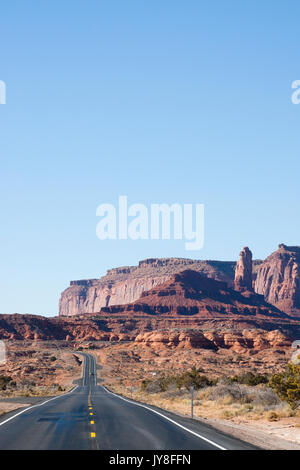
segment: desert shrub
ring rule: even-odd
[[[211,386],[216,384],[216,381],[208,379],[205,375],[201,375],[198,368],[193,367],[190,371],[187,371],[181,374],[175,375],[171,375],[167,376],[163,375],[155,380],[146,379],[142,381],[141,388],[142,391],[146,391],[152,393],[165,392],[171,389],[179,389],[185,388],[188,390],[193,386],[195,390]]]
[[[275,393],[274,390],[268,387],[264,386],[263,388],[257,387],[252,387],[250,393],[251,397],[251,401],[254,405],[258,405],[262,406],[266,408],[279,405],[280,401],[278,397]]]
[[[265,385],[255,386],[251,386],[235,383],[218,383],[217,386],[211,388],[208,393],[207,398],[212,401],[216,400],[220,401],[224,404],[236,403],[245,404],[250,404],[256,406],[260,406],[267,410],[270,407],[277,406],[281,403],[278,397],[273,390]]]
[[[9,376],[7,376],[1,375],[0,378],[0,390],[6,390],[7,386],[12,380],[13,379]]]
[[[208,399],[212,401],[221,400],[224,402],[224,399],[228,405],[233,402],[237,402],[245,404],[246,403],[250,403],[251,399],[247,389],[247,387],[243,387],[238,384],[234,383],[232,384],[219,384],[211,389],[208,395]]]
[[[176,381],[178,388],[186,387],[184,388],[189,389],[193,386],[196,390],[214,385],[215,385],[216,381],[208,379],[208,377],[204,375],[201,375],[199,371],[200,370],[195,367],[194,367],[189,371],[185,372],[179,376],[177,376]]]
[[[54,356],[51,356],[50,359],[51,362],[54,362],[58,359]]]
[[[174,384],[176,384],[176,376],[161,376],[163,377],[159,377],[156,382],[159,386],[160,387],[160,391],[163,392],[167,391],[170,386]]]
[[[143,381],[142,379],[141,387],[141,391],[145,391],[146,390],[148,385],[152,382],[150,379],[144,379]]]
[[[280,398],[285,401],[289,404],[292,410],[298,409],[300,402],[300,365],[292,364],[288,364],[286,370],[283,372],[272,375],[269,381],[269,385]]]
[[[248,372],[240,375],[236,375],[230,378],[229,377],[229,382],[232,383],[245,384],[243,385],[255,386],[261,384],[267,384],[269,380],[267,376],[266,375],[258,374],[253,374],[252,372]]]
[[[146,391],[150,393],[157,393],[161,391],[161,388],[158,382],[153,381],[149,379],[146,379],[142,381],[141,387],[141,391]]]
[[[267,416],[267,419],[270,421],[276,421],[278,420],[278,416],[276,412],[274,411],[270,411]]]

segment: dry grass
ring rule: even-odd
[[[194,416],[199,418],[222,419],[238,421],[249,420],[262,420],[277,421],[284,418],[295,417],[300,417],[300,411],[292,411],[288,405],[278,400],[273,391],[264,386],[251,387],[244,385],[231,384],[233,385],[218,385],[213,387],[209,387],[194,392]],[[165,392],[150,393],[134,387],[132,394],[133,399],[184,415],[190,415],[191,411],[191,400],[190,393],[185,390],[169,390]],[[112,390],[127,397],[131,397],[131,388],[121,385],[109,385]]]

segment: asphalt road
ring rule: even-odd
[[[114,450],[187,450],[251,450],[256,448],[252,445],[226,435],[205,424],[186,418],[181,418],[176,415],[151,406],[140,404],[113,394],[102,386],[97,386],[97,374],[95,360],[91,354],[84,354],[84,371],[82,385],[76,387],[69,393],[52,398],[48,398],[28,408],[4,416],[0,421],[0,450],[7,450]]]

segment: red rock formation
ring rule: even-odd
[[[187,269],[191,269],[213,279],[227,283],[229,287],[233,287],[244,294],[251,291],[253,286],[255,292],[264,296],[266,301],[274,305],[289,314],[300,317],[300,247],[288,247],[284,245],[280,245],[279,249],[264,261],[252,261],[252,253],[247,247],[242,250],[238,263],[215,261],[199,261],[175,258],[165,259],[150,259],[142,261],[136,267],[124,267],[108,270],[107,275],[98,280],[94,279],[79,281],[72,281],[70,287],[62,293],[60,301],[60,316],[71,316],[98,312],[103,308],[129,304],[139,299],[143,293],[171,279],[173,275]]]
[[[140,299],[130,304],[115,306],[103,307],[98,314],[87,314],[75,317],[62,317],[48,318],[32,315],[0,315],[0,339],[51,340],[55,339],[63,341],[133,341],[139,333],[166,330],[170,332],[175,329],[198,331],[197,336],[190,336],[184,340],[192,346],[198,345],[221,344],[227,341],[224,335],[220,341],[217,331],[236,330],[259,328],[270,330],[279,329],[292,332],[293,335],[299,337],[300,329],[300,321],[293,320],[285,314],[264,301],[264,297],[248,291],[241,293],[229,288],[225,282],[216,281],[203,276],[199,273],[191,270],[187,270],[180,273],[173,275],[171,279],[142,295]],[[202,336],[199,332],[202,328],[213,331],[215,336],[207,337]],[[181,341],[179,337],[173,341]]]
[[[235,276],[234,287],[236,290],[241,292],[247,290],[252,291],[252,253],[248,247],[244,247],[242,251],[240,252],[240,256],[239,260],[236,265],[235,272]]]
[[[203,276],[199,273],[191,270],[187,270],[180,273],[173,275],[171,279],[151,290],[145,293],[136,301],[130,304],[117,306],[105,307],[101,309],[101,313],[108,314],[122,314],[130,317],[132,314],[139,315],[147,314],[154,315],[197,315],[204,319],[233,317],[238,316],[252,316],[272,318],[287,318],[285,314],[265,302],[263,297],[251,292],[240,293],[228,287],[226,283],[207,278]]]
[[[133,302],[141,296],[143,292],[149,290],[158,285],[163,283],[171,278],[173,274],[180,272],[188,268],[199,272],[211,278],[225,282],[233,287],[234,270],[235,262],[201,261],[179,258],[170,258],[168,259],[149,259],[140,261],[139,266],[127,267],[122,267],[109,270],[106,275],[98,280],[96,279],[77,281],[72,281],[70,287],[63,292],[60,299],[59,312],[60,316],[70,316],[82,314],[99,312],[102,307],[106,307],[114,305],[121,305]]]
[[[300,316],[300,247],[290,247],[280,244],[278,250],[273,253],[263,262],[256,267],[254,274],[254,286],[255,292],[263,295],[268,302],[276,306],[282,310],[294,316]]]
[[[280,348],[289,349],[294,337],[299,337],[300,323],[294,320],[294,329],[283,319],[269,319],[269,323],[257,318],[250,320],[247,316],[243,319],[236,315],[234,320],[226,321],[220,319],[212,321],[204,320],[200,322],[193,317],[183,317],[179,315],[173,318],[162,315],[158,317],[152,317],[148,320],[140,316],[133,319],[100,315],[71,318],[45,318],[40,316],[16,315],[0,315],[0,339],[36,341],[55,340],[63,347],[73,342],[81,344],[89,342],[91,346],[95,341],[115,343],[123,341],[124,347],[130,343],[145,348],[150,347],[154,349],[168,348],[189,349],[206,349],[210,350],[231,349],[236,352],[243,352],[247,350],[259,351],[270,348],[276,349]],[[290,327],[289,334],[285,331]]]
[[[291,348],[291,340],[278,330],[267,332],[262,330],[248,329],[239,331],[222,332],[206,331],[193,331],[189,330],[183,331],[165,331],[141,333],[135,338],[135,342],[144,347],[151,347],[157,349],[165,346],[170,347],[177,347],[183,349],[210,349],[214,350],[223,349],[231,349],[237,352],[247,349],[254,349],[257,351],[270,348]]]

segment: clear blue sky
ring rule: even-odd
[[[242,246],[248,245],[256,258],[264,258],[281,243],[300,245],[299,186],[300,159],[299,150],[300,107],[291,103],[291,82],[300,78],[299,21],[300,6],[298,1],[275,2],[270,0],[205,0],[151,0],[27,1],[2,2],[0,20],[0,78],[7,84],[7,105],[0,105],[1,171],[0,198],[1,229],[0,240],[0,313],[19,312],[52,315],[57,314],[59,294],[74,279],[101,277],[107,268],[136,263],[142,258],[175,256],[229,260],[236,259]],[[205,247],[201,252],[185,252],[183,241],[99,241],[96,236],[96,207],[103,202],[115,203],[121,194],[127,195],[130,203],[204,203],[206,207]]]

